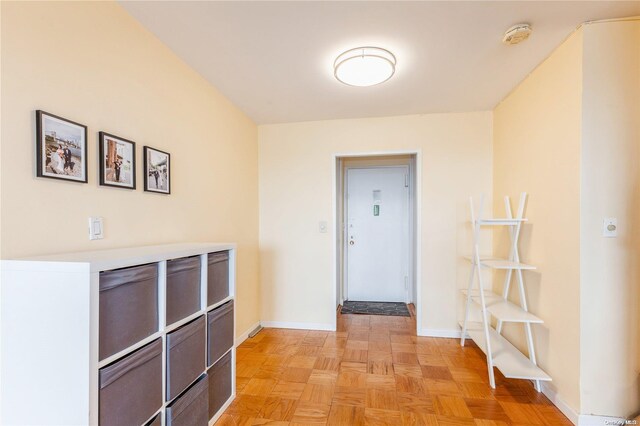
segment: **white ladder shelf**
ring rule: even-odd
[[[500,370],[504,376],[508,378],[533,380],[537,391],[541,391],[540,382],[552,380],[547,374],[537,366],[531,323],[544,323],[542,320],[528,311],[522,270],[534,270],[536,267],[519,262],[518,241],[522,224],[528,220],[523,217],[527,193],[521,193],[517,214],[513,218],[509,196],[504,198],[506,218],[481,218],[485,198],[481,196],[477,218],[474,207],[473,198],[469,198],[474,241],[472,257],[468,258],[471,263],[471,271],[467,289],[461,290],[466,298],[466,305],[464,321],[460,323],[462,330],[461,345],[464,346],[467,334],[486,355],[490,386],[495,389],[494,366]],[[511,247],[508,259],[485,258],[480,256],[479,251],[480,230],[482,226],[507,226],[510,232]],[[525,330],[529,357],[525,355],[501,335],[503,322],[523,323]],[[484,267],[506,271],[502,296],[486,288],[481,271]],[[518,284],[520,305],[508,301],[508,297],[512,276],[515,272]],[[482,319],[481,323],[469,321],[469,314],[472,304],[479,306]],[[491,317],[496,317],[497,322],[495,330],[491,324]],[[477,289],[473,286],[477,280]]]

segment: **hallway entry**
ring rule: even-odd
[[[347,167],[345,171],[345,239],[345,300],[354,301],[399,302],[409,302],[410,262],[410,178],[408,164],[399,166]]]

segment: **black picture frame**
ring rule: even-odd
[[[41,110],[36,110],[36,176],[46,178],[83,183],[88,183],[87,152],[88,131],[87,126]],[[72,161],[80,155],[78,168],[78,161]],[[58,149],[54,150],[55,145],[58,145]]]
[[[170,154],[161,150],[147,146],[144,146],[143,152],[144,162],[144,191],[165,194],[171,194],[171,173]],[[155,165],[150,164],[154,157],[161,157],[166,155],[166,159],[155,163]],[[166,189],[162,189],[162,188],[166,182]],[[154,170],[151,170],[152,166]],[[152,175],[153,172],[157,172]]]
[[[104,186],[134,190],[136,189],[136,144],[132,141],[106,132],[100,131],[98,135],[99,155],[99,185]],[[122,165],[112,172],[118,180],[108,178],[110,169],[107,165],[108,159],[106,158],[105,143],[114,142],[125,146],[129,145],[130,159],[130,163],[128,175],[130,183],[116,183],[121,179],[122,173]],[[127,158],[121,157],[125,162]]]

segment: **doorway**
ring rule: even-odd
[[[415,305],[416,316],[420,314],[419,306],[417,253],[418,249],[417,232],[418,225],[417,216],[418,199],[417,194],[417,153],[379,154],[375,155],[336,155],[336,290],[337,307],[347,301],[398,302]]]
[[[346,167],[345,174],[345,263],[345,300],[352,301],[395,302],[409,302],[409,177],[409,166],[373,166],[371,167]]]

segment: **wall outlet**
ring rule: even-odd
[[[89,217],[89,239],[94,240],[103,239],[104,235],[103,217]]]
[[[617,218],[604,218],[603,221],[603,237],[610,238],[618,237],[617,236],[618,231],[617,222]]]

